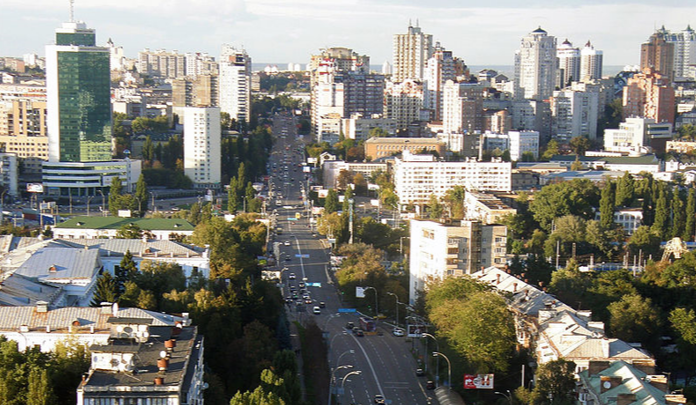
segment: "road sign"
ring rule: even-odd
[[[314,287],[321,287],[321,283],[307,283],[307,286]]]
[[[338,311],[338,313],[355,313],[358,311],[354,308],[339,308]]]
[[[288,217],[287,220],[290,221],[297,221],[297,218],[293,217]]]
[[[305,259],[309,258],[309,254],[295,254],[295,257],[298,258],[305,258]]]

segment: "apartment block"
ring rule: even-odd
[[[598,108],[600,104],[599,99],[599,94],[595,92],[580,91],[568,88],[560,91],[554,91],[553,95],[550,99],[550,105],[552,120],[552,131],[554,135],[558,137],[571,138],[581,136],[585,137],[591,140],[595,140],[597,136],[597,124],[599,113]]]
[[[511,163],[494,160],[490,162],[480,162],[475,159],[468,159],[463,162],[455,162],[437,161],[433,155],[415,155],[406,150],[401,158],[396,158],[393,169],[394,173],[395,191],[399,198],[400,207],[404,207],[410,204],[421,206],[428,204],[431,194],[441,199],[448,190],[457,185],[462,186],[469,190],[478,191],[511,191]]]
[[[218,104],[221,112],[225,112],[229,114],[231,118],[241,122],[249,122],[251,111],[251,59],[244,49],[237,49],[229,45],[224,45],[222,49],[219,67],[218,85],[219,83]]]
[[[406,80],[402,82],[387,81],[385,88],[383,117],[395,120],[398,130],[402,130],[408,127],[411,123],[428,119],[427,115],[422,114],[423,108],[424,90],[423,83],[413,80]]]
[[[217,107],[185,107],[184,112],[184,171],[187,176],[192,179],[195,188],[207,189],[211,188],[216,189],[220,188],[221,176],[221,139],[220,116],[221,109]]]
[[[433,55],[433,42],[432,35],[423,33],[417,22],[416,26],[412,26],[411,21],[406,34],[395,34],[393,41],[393,70],[392,81],[399,82],[411,79],[416,80],[423,81],[425,77],[425,71],[428,59]]]
[[[383,118],[381,114],[375,114],[371,116],[365,116],[359,113],[352,113],[349,118],[343,118],[342,121],[341,130],[347,139],[353,139],[357,141],[364,141],[370,138],[370,131],[375,128],[378,128],[386,132],[389,136],[394,136],[396,132],[396,124],[393,119]]]
[[[640,117],[653,119],[656,122],[663,122],[674,123],[675,115],[675,91],[670,84],[669,78],[648,68],[628,79],[627,84],[623,89],[623,112],[625,117]]]
[[[0,100],[0,144],[4,152],[15,154],[22,164],[23,172],[28,175],[37,175],[41,173],[42,162],[48,160],[47,111],[46,100],[18,99],[4,101]]]
[[[464,221],[456,225],[446,225],[438,222],[423,220],[410,220],[410,264],[409,301],[412,306],[420,294],[427,290],[429,282],[444,279],[448,277],[461,277],[478,271],[481,267],[498,266],[505,266],[506,250],[507,227],[499,225],[484,225],[477,221]]]
[[[514,61],[515,69],[515,89],[517,98],[544,100],[551,96],[555,88],[557,64],[556,38],[548,35],[545,30],[538,28],[522,38],[520,48],[516,53]]]
[[[672,125],[668,123],[656,123],[653,119],[643,118],[628,118],[620,124],[618,129],[606,129],[604,133],[604,150],[611,152],[618,152],[631,153],[641,151],[650,146],[652,138],[670,138],[672,134]]]
[[[587,82],[602,79],[603,51],[597,50],[592,46],[589,40],[581,51],[580,77],[580,81]]]
[[[573,47],[572,43],[567,39],[560,44],[557,48],[558,67],[557,72],[558,74],[557,87],[563,88],[571,84],[571,82],[578,81],[580,76],[580,72],[581,58],[579,49],[577,47]]]
[[[464,209],[465,215],[464,219],[474,221],[479,221],[486,225],[499,223],[507,215],[512,215],[516,214],[517,210],[508,206],[495,196],[491,194],[466,191],[464,199]]]
[[[391,156],[398,154],[407,149],[411,154],[418,154],[427,151],[437,152],[440,156],[444,156],[446,151],[446,145],[442,142],[435,138],[397,138],[393,137],[377,138],[374,137],[367,140],[364,144],[366,159],[373,160]]]
[[[466,83],[463,82],[459,83],[449,80],[444,84],[443,99],[443,128],[444,132],[464,133],[462,132],[471,133],[481,131],[483,127],[483,88],[480,84]]]

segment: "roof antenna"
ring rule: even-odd
[[[74,0],[69,0],[70,6],[70,22],[73,23],[74,21]]]

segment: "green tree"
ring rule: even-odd
[[[696,200],[695,187],[690,187],[688,194],[686,208],[685,212],[686,214],[684,231],[682,237],[684,241],[695,241],[695,231]]]
[[[579,136],[572,138],[570,142],[570,146],[574,153],[577,155],[583,156],[587,150],[589,150],[591,146],[590,140],[584,136]]]
[[[231,177],[228,190],[228,211],[233,214],[237,213],[239,207],[239,203],[240,197],[238,187],[237,185],[238,181],[236,177]]]
[[[136,185],[136,189],[134,197],[138,203],[138,210],[139,216],[143,216],[148,209],[149,205],[147,184],[142,173],[138,180]]]
[[[246,211],[244,212],[255,212],[254,207],[254,202],[256,195],[256,191],[253,187],[252,183],[248,181],[245,191],[245,196],[246,206],[245,204]]]
[[[676,308],[671,311],[669,318],[670,323],[674,330],[676,330],[681,339],[688,344],[695,345],[696,341],[695,334],[695,309],[680,308]]]
[[[116,281],[107,270],[97,279],[97,281],[94,294],[90,305],[94,307],[100,306],[101,302],[109,302],[113,303],[117,301],[118,295],[118,286]]]
[[[581,306],[589,301],[587,292],[591,286],[591,280],[588,274],[578,271],[578,264],[572,258],[566,268],[557,270],[552,273],[550,285],[550,292],[559,298],[559,300],[573,306]]]
[[[116,234],[115,239],[139,239],[142,237],[143,233],[142,229],[135,223],[129,223],[120,227]]]
[[[567,405],[572,405],[576,403],[574,394],[576,386],[574,375],[576,364],[572,361],[560,359],[541,364],[538,368],[536,375],[536,384],[533,392],[534,404]]]
[[[324,214],[330,214],[338,211],[339,204],[338,197],[334,189],[330,188],[325,199],[324,204]]]
[[[136,275],[138,271],[137,266],[130,251],[131,250],[127,250],[119,265],[115,269],[116,280],[119,294],[123,293],[125,289],[125,283],[133,279]]]
[[[620,301],[614,302],[607,307],[610,314],[610,329],[614,337],[630,342],[640,342],[650,348],[655,348],[660,336],[663,319],[658,308],[654,306],[649,298],[645,298],[638,294],[624,295]]]
[[[115,216],[118,214],[118,210],[122,208],[121,205],[121,199],[123,190],[122,181],[118,176],[112,178],[111,186],[109,192],[108,201],[109,211],[111,215]]]
[[[445,201],[449,211],[450,218],[456,220],[460,220],[464,218],[464,203],[465,191],[464,187],[459,185],[455,185],[454,187],[446,191],[445,197]]]
[[[579,160],[578,156],[577,156],[575,161],[572,164],[570,168],[571,171],[579,171],[583,170],[584,166],[582,162]]]
[[[144,160],[147,161],[152,161],[154,158],[154,144],[150,135],[148,135],[143,145],[142,155]]]
[[[640,226],[631,236],[628,242],[628,247],[631,255],[637,255],[641,252],[644,259],[650,255],[654,257],[659,257],[660,251],[660,244],[661,240],[648,226]]]
[[[684,233],[685,228],[686,224],[686,215],[684,199],[685,197],[682,193],[679,188],[674,191],[673,196],[671,203],[671,223],[672,237],[681,237]]]
[[[351,200],[352,200],[354,196],[353,191],[351,187],[347,187],[345,192],[344,193],[344,197],[342,205],[342,211],[344,214],[348,214],[351,208]]]
[[[32,367],[28,377],[28,381],[26,405],[46,405],[53,404],[53,391],[48,377],[48,373],[46,369],[41,369],[37,367]]]
[[[615,205],[618,207],[630,207],[634,201],[635,195],[635,190],[634,178],[629,172],[625,172],[624,176],[619,179],[616,189],[616,196]]]
[[[535,194],[535,198],[530,205],[530,211],[542,229],[549,232],[551,229],[553,220],[564,215],[574,215],[579,216],[585,219],[592,219],[594,212],[592,207],[597,206],[599,199],[599,190],[593,183],[588,180],[583,180],[575,179],[569,182],[551,184],[544,187],[539,192]]]
[[[443,206],[435,195],[436,194],[431,194],[428,205],[427,204],[426,210],[428,214],[430,219],[434,220],[438,220],[442,218],[443,214]]]
[[[667,240],[669,233],[670,220],[669,195],[669,191],[667,191],[665,187],[661,186],[659,191],[659,195],[655,202],[656,206],[654,221],[653,225],[651,226],[651,230],[662,240]]]
[[[547,147],[541,158],[541,159],[545,161],[549,161],[553,156],[559,154],[559,145],[557,141],[553,139],[548,142]]]
[[[616,198],[615,197],[615,183],[611,182],[607,182],[601,193],[600,206],[600,225],[603,230],[608,230],[614,227],[614,215]]]

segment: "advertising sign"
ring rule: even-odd
[[[478,374],[474,375],[468,374],[464,374],[464,380],[463,385],[464,389],[494,389],[494,374]]]
[[[43,184],[41,183],[28,183],[27,186],[27,192],[34,193],[43,193],[44,191]]]
[[[407,336],[410,337],[414,338],[418,338],[422,337],[422,333],[426,333],[428,328],[424,325],[418,324],[410,324],[408,325],[407,326]]]
[[[356,298],[365,298],[365,296],[364,287],[356,286],[356,295],[355,293]]]

